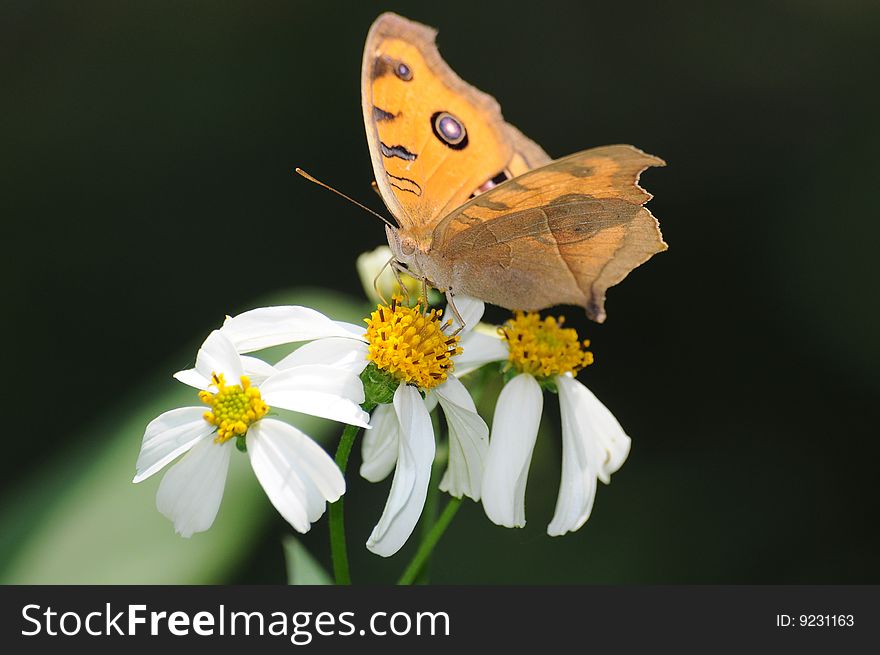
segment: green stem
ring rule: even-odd
[[[446,459],[439,450],[433,464],[426,501],[423,511],[420,526],[420,539],[422,543],[427,539],[437,520],[440,493],[439,486],[439,480],[446,463]],[[429,581],[430,559],[429,555],[413,584],[427,584]]]
[[[449,501],[436,522],[423,540],[414,556],[398,581],[397,585],[411,585],[414,581],[425,564],[430,557],[433,550],[443,535],[448,526],[451,522],[461,504],[461,499],[452,497]]]
[[[344,515],[343,496],[335,502],[330,504],[329,511],[329,521],[331,556],[336,585],[350,585],[351,581],[349,567],[344,522]],[[347,425],[342,433],[335,456],[335,461],[344,476],[348,461],[355,439],[360,428],[353,425]]]

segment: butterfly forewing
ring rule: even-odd
[[[498,104],[493,98],[461,80],[441,58],[434,43],[436,31],[393,14],[383,14],[374,23],[367,38],[362,69],[362,106],[376,182],[384,200],[401,227],[417,233],[430,233],[438,220],[462,204],[477,191],[550,160],[542,150],[503,120]]]

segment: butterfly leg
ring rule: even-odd
[[[416,275],[404,265],[392,258],[387,265],[390,265],[392,270],[404,296],[405,302],[408,306],[410,301],[408,290],[400,276],[401,273],[407,275],[420,283],[421,287],[419,299],[423,314],[427,313],[429,305],[428,294],[429,281],[427,277],[423,275]]]
[[[408,290],[401,277],[400,273],[410,274],[408,270],[397,261],[396,259],[392,258],[389,263],[398,285],[404,298],[404,302],[408,307],[410,304],[410,299]]]
[[[453,313],[459,324],[459,327],[449,336],[456,336],[464,329],[465,325],[464,320],[455,305],[454,301],[454,297],[451,290],[447,289],[445,293],[448,307]]]
[[[423,309],[423,313],[427,312],[428,304],[428,289],[427,278],[423,276],[421,279],[421,301]]]
[[[379,280],[386,268],[388,268],[395,260],[393,256],[385,263],[373,280],[373,285],[377,295],[383,304],[387,305],[388,301],[384,297],[379,285]],[[392,266],[392,270],[397,278],[398,284],[400,284],[400,280],[397,273]]]

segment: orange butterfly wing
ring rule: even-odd
[[[492,180],[501,181],[548,162],[549,158],[540,147],[503,120],[498,103],[491,97],[461,80],[441,58],[434,42],[436,30],[387,12],[374,21],[367,38],[362,67],[362,108],[376,182],[383,199],[400,226],[415,238],[429,235],[438,220],[466,202],[474,193],[492,186]]]

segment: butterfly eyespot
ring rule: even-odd
[[[398,78],[404,81],[410,81],[413,76],[412,71],[408,65],[402,62],[398,62],[394,68],[395,73]]]
[[[458,150],[467,146],[468,142],[468,138],[466,129],[462,122],[454,116],[448,112],[436,112],[431,118],[431,125],[435,136],[450,148]]]

